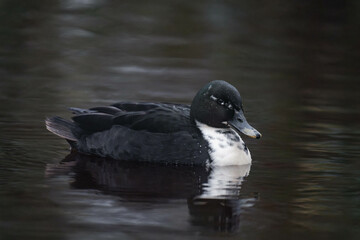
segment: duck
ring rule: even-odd
[[[126,101],[118,102],[108,106],[100,106],[87,109],[70,107],[74,115],[70,120],[56,116],[46,118],[45,123],[47,130],[64,139],[70,144],[71,150],[83,154],[123,161],[149,162],[180,165],[180,164],[189,165],[226,166],[251,164],[252,159],[250,152],[240,134],[259,139],[262,135],[248,123],[245,117],[242,99],[238,90],[228,82],[221,80],[215,80],[208,83],[199,90],[193,99],[191,105],[175,103],[131,102]]]

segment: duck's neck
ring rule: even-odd
[[[211,127],[205,124],[196,121],[196,124],[202,133],[204,138],[209,144],[209,154],[212,160],[211,164],[220,166],[231,165],[239,165],[250,164],[252,159],[250,152],[241,138],[236,132],[229,128],[217,128]]]

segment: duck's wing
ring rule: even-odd
[[[67,120],[56,117],[46,119],[46,125],[49,130],[55,134],[67,140],[73,148],[83,153],[123,160],[151,161],[180,164],[205,164],[207,159],[209,159],[208,146],[205,139],[199,137],[201,133],[190,121],[190,108],[186,105],[135,103],[136,104],[122,103],[116,105],[86,109],[71,108],[75,115],[72,121]]]
[[[124,126],[134,130],[144,130],[149,132],[166,133],[170,133],[185,130],[192,127],[190,123],[190,109],[189,105],[161,103],[137,103],[121,102],[109,106],[97,107],[89,109],[70,108],[76,114],[72,119],[80,128],[89,132],[97,132],[107,130],[116,125]]]

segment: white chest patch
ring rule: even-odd
[[[205,124],[199,122],[195,122],[201,131],[205,139],[208,143],[210,148],[209,150],[209,154],[212,160],[212,165],[222,166],[231,165],[239,165],[250,164],[252,160],[250,152],[241,138],[235,131],[231,129],[217,128],[211,127]]]

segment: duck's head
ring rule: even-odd
[[[242,133],[253,138],[260,138],[261,134],[256,129],[249,125],[244,115],[242,100],[240,94],[235,87],[224,81],[216,80],[207,84],[201,89],[199,91],[194,98],[191,105],[191,114],[190,112],[191,119],[215,128],[230,128],[239,133]]]

